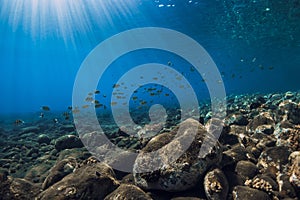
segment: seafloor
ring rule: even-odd
[[[201,116],[199,120],[189,119],[181,123],[187,130],[195,124],[198,128],[194,141],[184,154],[174,162],[157,171],[144,173],[127,173],[112,169],[109,165],[114,160],[99,161],[86,150],[78,136],[72,121],[59,118],[56,124],[53,120],[56,116],[56,112],[41,119],[30,121],[30,116],[22,123],[10,126],[15,122],[8,118],[1,119],[0,138],[0,199],[102,199],[178,199],[234,199],[238,200],[285,199],[295,199],[300,198],[300,92],[287,92],[283,93],[242,95],[227,97],[227,116],[223,123],[216,119],[210,119],[209,105],[203,105],[200,110]],[[150,139],[143,140],[127,136],[123,131],[110,127],[104,129],[112,142],[120,147],[142,152],[148,152],[158,149],[174,139],[174,133],[178,128],[175,121],[169,123],[169,127],[162,129],[159,134]],[[202,158],[198,156],[199,151],[205,135],[209,135],[205,127],[215,123],[223,124],[223,130],[218,143],[209,153]],[[137,162],[141,167],[150,165],[156,161],[141,157]],[[105,154],[105,148],[98,147],[96,151]],[[177,145],[171,147],[180,148],[182,144],[178,141]],[[154,127],[148,126],[149,131]]]

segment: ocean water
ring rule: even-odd
[[[240,0],[226,1],[166,0],[96,1],[69,0],[51,1],[46,0],[38,1],[32,0],[28,1],[2,0],[0,4],[0,60],[1,64],[0,73],[1,96],[0,113],[5,114],[35,112],[39,112],[41,106],[46,105],[50,107],[52,111],[62,111],[72,104],[72,94],[76,75],[83,61],[96,46],[107,39],[117,34],[130,29],[146,27],[159,27],[171,29],[187,35],[202,45],[212,58],[222,76],[222,80],[227,94],[263,93],[299,90],[300,38],[300,4],[298,0],[280,1],[272,1],[260,0],[246,1]],[[118,58],[109,68],[107,74],[100,83],[107,94],[111,93],[112,85],[127,71],[137,65],[154,62],[166,65],[170,61],[175,69],[187,76],[190,72],[190,64],[182,61],[171,53],[148,49]],[[205,82],[200,82],[203,77],[199,76],[187,77],[196,91],[199,98],[208,98],[208,92]],[[125,40],[122,45],[127,45]]]

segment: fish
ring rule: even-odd
[[[264,68],[264,66],[263,65],[259,65],[259,67],[262,71]]]
[[[75,114],[79,113],[81,111],[77,108],[76,108],[72,110],[72,113]]]
[[[58,119],[56,118],[54,118],[53,121],[54,123],[58,123]]]
[[[16,119],[14,123],[16,125],[18,125],[16,126],[26,123],[24,121],[20,119]]]
[[[96,94],[100,94],[100,91],[99,90],[95,90],[94,93]]]
[[[91,103],[97,104],[101,103],[97,100],[95,100]]]
[[[95,100],[91,97],[86,97],[85,101],[89,102],[93,102],[91,101]]]
[[[117,105],[117,102],[111,102],[111,106]]]
[[[72,110],[72,106],[68,106],[68,110]]]
[[[95,108],[99,108],[103,106],[103,104],[95,104]]]
[[[68,112],[64,112],[63,115],[65,117],[70,115],[70,113]]]
[[[168,66],[173,66],[173,63],[170,61],[168,61],[167,65],[168,63]]]
[[[40,116],[38,117],[43,118],[44,117],[44,113],[40,113]]]
[[[42,106],[41,109],[45,111],[50,111],[50,107],[48,106]]]
[[[82,108],[88,108],[90,106],[88,105],[83,105]]]
[[[137,96],[133,96],[132,99],[133,100],[137,100],[139,98]]]
[[[120,87],[120,84],[115,84],[114,83],[113,88],[117,88]]]
[[[91,92],[89,92],[88,95],[91,96],[94,94]]]
[[[140,101],[140,104],[143,105],[147,104],[147,101]]]

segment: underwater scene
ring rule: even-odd
[[[85,0],[0,0],[0,200],[53,199],[59,200],[94,199],[117,200],[198,200],[202,199],[215,200],[277,200],[300,199],[300,0]]]

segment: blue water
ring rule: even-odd
[[[72,92],[76,74],[85,58],[98,44],[114,35],[126,30],[143,27],[162,27],[182,32],[195,40],[204,47],[214,60],[222,76],[227,94],[232,94],[281,92],[291,90],[299,90],[300,80],[300,1],[296,0],[284,1],[254,0],[250,1],[236,0],[226,1],[216,0],[210,1],[204,0],[105,0],[0,0],[0,114],[16,113],[39,112],[42,105],[50,106],[51,110],[64,111],[72,102]],[[170,60],[174,67],[189,79],[197,92],[197,96],[204,99],[208,97],[208,91],[200,76],[189,76],[190,66],[179,59],[165,52],[149,50],[118,60],[112,65],[99,85],[108,95],[117,79],[130,68],[142,63],[157,62],[167,65]]]

